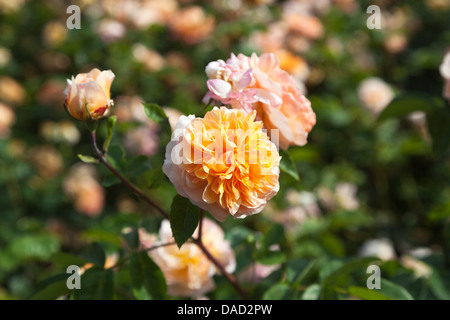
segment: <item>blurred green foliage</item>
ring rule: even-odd
[[[265,212],[242,220],[227,219],[222,225],[235,252],[238,274],[254,263],[275,267],[268,275],[249,285],[251,299],[450,299],[450,109],[442,94],[443,82],[438,70],[450,41],[450,9],[434,9],[425,1],[378,1],[386,13],[405,12],[406,23],[395,30],[368,30],[366,8],[377,1],[360,1],[358,8],[350,13],[334,6],[317,14],[325,30],[322,38],[311,41],[309,49],[297,54],[304,58],[312,71],[306,85],[317,120],[306,146],[289,148],[280,179],[280,191]],[[0,75],[14,78],[25,90],[25,97],[14,109],[16,119],[9,136],[0,140],[0,299],[55,299],[59,297],[74,299],[133,299],[166,298],[166,290],[160,270],[145,254],[135,252],[129,257],[130,240],[121,233],[125,227],[144,227],[150,234],[158,231],[161,220],[157,213],[136,198],[105,168],[99,165],[95,167],[106,194],[103,208],[98,216],[82,215],[62,187],[72,166],[80,162],[78,155],[92,155],[88,131],[82,122],[74,122],[81,136],[78,142],[54,141],[41,133],[44,121],[60,122],[69,119],[63,108],[65,79],[94,67],[113,70],[116,76],[112,88],[112,96],[139,95],[146,103],[145,109],[148,117],[162,126],[158,150],[151,158],[124,150],[123,139],[130,130],[141,125],[135,121],[102,122],[98,130],[99,140],[111,137],[107,159],[122,173],[169,212],[176,191],[161,171],[168,130],[167,119],[157,104],[178,110],[184,114],[202,114],[202,99],[206,91],[204,68],[210,61],[229,58],[231,52],[248,54],[260,50],[250,40],[254,33],[266,30],[269,22],[281,19],[282,1],[267,2],[245,1],[242,10],[226,10],[207,1],[180,1],[182,6],[198,4],[215,17],[216,26],[209,37],[193,46],[173,38],[167,26],[155,24],[145,28],[128,28],[124,37],[112,42],[103,41],[96,30],[97,22],[104,17],[88,13],[88,5],[82,6],[81,29],[68,30],[62,39],[53,43],[45,40],[48,23],[57,21],[65,27],[67,1],[30,1],[12,11],[0,11],[0,47],[9,49],[11,59],[0,68]],[[358,85],[367,77],[380,77],[394,88],[395,98],[378,117],[363,108],[358,95]],[[295,195],[306,191],[313,195],[320,212],[285,226],[282,221],[288,210],[300,206],[287,198],[290,192]],[[155,72],[134,58],[133,47],[136,42],[156,51],[164,58],[177,55],[178,62],[166,64]],[[377,256],[361,258],[361,249],[366,240],[386,238],[391,241],[395,257],[386,260]],[[82,276],[87,288],[73,293],[65,286],[67,265],[95,264]],[[426,265],[427,275],[418,276],[402,259],[416,248],[426,248],[427,254],[416,259]],[[212,299],[239,298],[233,288],[223,277],[217,276],[215,290],[206,295]],[[382,278],[381,290],[366,289],[367,267],[372,264],[380,265]],[[386,41],[395,31],[405,36],[407,46],[394,54],[386,48]],[[45,92],[42,86],[50,80],[62,83],[62,90]],[[105,260],[112,254],[118,254],[119,268],[105,268]],[[427,114],[417,126],[409,117],[414,110]],[[345,194],[335,194],[343,182],[354,187]],[[129,263],[120,264],[123,258],[131,258]]]

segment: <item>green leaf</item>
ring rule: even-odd
[[[371,290],[363,287],[353,286],[348,288],[348,293],[353,296],[366,300],[392,300],[392,299],[380,292],[376,290]]]
[[[94,157],[80,154],[78,154],[78,157],[82,162],[87,163],[92,163],[96,164],[99,163],[99,160]]]
[[[81,289],[74,290],[74,300],[112,300],[114,293],[114,271],[111,269],[105,269],[98,267],[92,267],[85,272],[81,277]]]
[[[375,263],[377,260],[370,258],[360,258],[352,260],[346,263],[340,267],[335,270],[330,270],[326,272],[324,271],[328,266],[321,270],[321,279],[323,279],[323,283],[321,295],[321,298],[327,300],[331,299],[332,300],[337,298],[336,288],[340,279],[343,277],[348,276],[355,272],[361,271],[365,272],[367,270],[367,266]]]
[[[441,277],[437,271],[436,269],[433,269],[429,279],[429,282],[431,290],[436,297],[442,300],[450,300],[450,293],[445,287],[443,284],[444,283]]]
[[[435,107],[432,98],[424,94],[414,93],[410,93],[403,95],[396,98],[385,108],[377,119],[378,123],[390,118],[399,118],[404,117],[415,111],[422,111],[427,113],[432,111]]]
[[[56,265],[66,268],[71,265],[74,265],[81,266],[89,262],[87,260],[77,256],[70,254],[62,252],[58,252],[51,256],[50,261]]]
[[[450,150],[450,108],[446,107],[441,108],[437,108],[431,112],[427,114],[428,127],[432,140],[432,146],[433,152],[439,156],[447,155]]]
[[[162,107],[157,104],[153,103],[145,103],[147,104],[143,104],[144,108],[144,111],[148,118],[155,122],[159,124],[163,122],[167,117]]]
[[[161,128],[162,133],[160,139],[160,145],[165,146],[170,141],[172,133],[171,127],[167,117],[162,107],[154,103],[150,103],[148,104],[144,104],[144,111],[148,118],[157,123]]]
[[[89,242],[96,242],[105,243],[113,245],[117,247],[120,247],[122,243],[121,242],[120,236],[116,233],[97,228],[93,228],[82,232],[81,237],[84,241]]]
[[[114,127],[117,121],[117,117],[116,116],[112,116],[108,118],[107,123],[107,133],[106,138],[103,145],[103,151],[106,153],[108,151],[109,147],[112,137]]]
[[[268,250],[270,246],[274,245],[275,244],[279,244],[284,238],[285,237],[284,232],[284,228],[281,224],[275,223],[273,224],[272,224],[269,230],[264,234],[262,239],[261,242],[261,248],[264,250]]]
[[[304,280],[308,277],[315,268],[318,260],[296,259],[295,260],[291,260],[287,262],[286,267],[286,276],[287,280],[291,283],[295,283],[298,285],[302,284]]]
[[[280,149],[279,151],[281,158],[282,156],[280,163],[280,170],[286,173],[291,176],[291,177],[297,181],[301,181],[296,167],[295,164],[290,155],[287,151]]]
[[[154,189],[159,187],[164,180],[164,174],[161,167],[157,167],[159,168],[154,168],[147,170],[144,174],[140,175],[138,182],[143,189]]]
[[[293,295],[295,294],[295,290],[291,288],[288,284],[284,283],[278,283],[265,292],[263,296],[263,300],[287,300],[292,299]]]
[[[257,261],[262,264],[265,265],[276,265],[281,264],[285,262],[287,257],[285,253],[281,251],[267,251],[263,252],[257,256]]]
[[[127,177],[129,178],[133,178],[138,177],[142,175],[151,168],[151,164],[149,159],[147,156],[141,155],[132,159],[127,165],[128,168],[127,173]]]
[[[313,284],[309,286],[308,286],[304,292],[303,293],[301,297],[302,300],[318,300],[320,296],[321,290],[321,286],[318,284]]]
[[[138,229],[136,228],[131,228],[129,231],[125,232],[122,233],[122,235],[125,240],[130,248],[135,249],[137,249],[138,248],[140,243],[139,240],[139,236]]]
[[[445,219],[450,217],[450,202],[446,202],[448,203],[439,204],[432,208],[428,215],[428,218],[433,221],[439,220],[441,219]]]
[[[32,295],[30,299],[33,300],[54,300],[64,295],[69,293],[71,291],[67,287],[67,280],[69,275],[65,273],[61,273],[63,274],[58,274],[46,279],[38,284],[36,291]]]
[[[414,299],[410,293],[403,287],[397,284],[383,278],[381,278],[380,285],[380,289],[376,291],[378,291],[390,298],[392,299],[399,300],[414,300]]]
[[[55,236],[47,234],[31,234],[22,236],[13,240],[10,246],[11,252],[16,256],[24,259],[33,258],[41,259],[45,260],[51,257],[55,253],[59,251],[60,245],[58,240]]]
[[[197,226],[199,221],[199,208],[191,203],[189,200],[179,195],[176,195],[173,200],[171,207],[170,214],[170,223],[173,235],[179,249],[184,243],[187,240],[191,237]]]
[[[103,249],[98,243],[95,242],[91,244],[84,248],[80,254],[81,258],[82,258],[101,267],[103,267],[105,263],[106,257],[105,253]]]
[[[143,286],[153,299],[160,300],[166,298],[167,290],[166,282],[163,274],[159,267],[152,261],[146,252],[138,252],[132,254],[130,258],[129,271],[130,271],[131,281],[134,290],[133,291],[137,290],[138,293]]]

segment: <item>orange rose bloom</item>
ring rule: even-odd
[[[280,157],[276,147],[262,130],[262,122],[254,120],[257,112],[247,113],[242,110],[232,109],[221,107],[208,112],[203,119],[192,116],[181,116],[166,150],[166,157],[163,167],[164,172],[175,186],[179,194],[189,199],[192,203],[209,212],[219,221],[224,221],[230,214],[234,217],[243,217],[261,212],[268,200],[274,196],[279,190],[278,178]]]

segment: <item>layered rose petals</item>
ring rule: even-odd
[[[163,167],[164,172],[175,186],[179,194],[190,199],[192,203],[209,212],[219,221],[224,221],[230,214],[234,217],[243,217],[261,212],[268,200],[274,196],[279,190],[278,178],[280,157],[275,144],[270,141],[267,135],[262,129],[263,123],[255,120],[256,112],[247,113],[239,109],[229,109],[221,107],[208,112],[203,119],[192,116],[181,116],[166,150],[166,157]]]
[[[280,63],[275,54],[266,53],[258,57],[255,53],[250,57],[240,54],[236,57],[233,53],[226,63],[222,60],[209,63],[206,70],[209,79],[207,83],[209,91],[205,98],[212,98],[225,104],[229,104],[234,108],[242,108],[248,113],[255,109],[272,137],[272,130],[277,130],[280,148],[285,149],[293,145],[301,146],[306,144],[308,134],[316,123],[316,117],[309,101],[302,93],[295,80],[290,74],[280,68]]]

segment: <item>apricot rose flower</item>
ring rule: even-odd
[[[230,215],[241,218],[261,212],[269,199],[273,197],[279,190],[278,178],[280,157],[275,144],[270,141],[267,135],[262,129],[263,123],[255,120],[256,112],[246,113],[241,109],[216,108],[200,118],[181,116],[173,133],[171,142],[167,146],[163,171],[169,178],[180,195],[189,199],[192,203],[209,212],[218,220],[223,221]]]

